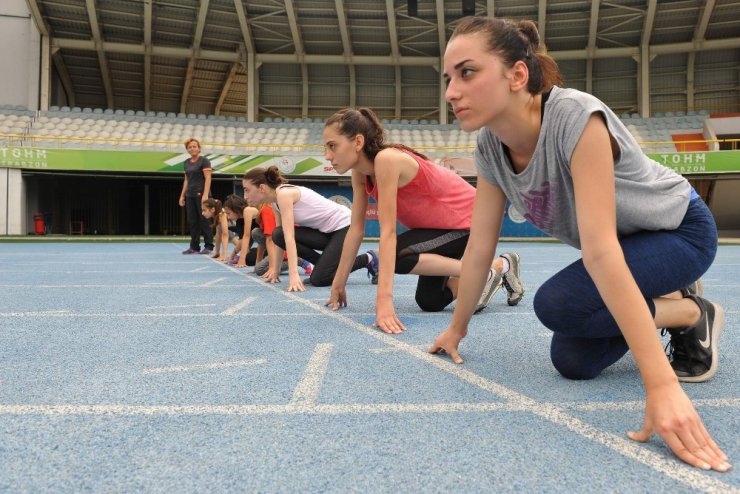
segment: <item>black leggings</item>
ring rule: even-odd
[[[310,276],[312,286],[330,286],[336,273],[341,256],[344,240],[349,228],[349,226],[327,234],[315,229],[296,226],[295,231],[295,237],[298,257],[302,258],[315,265]],[[286,248],[284,233],[282,227],[276,227],[272,234],[273,242],[282,249]],[[354,271],[366,267],[368,263],[367,255],[363,254],[356,257],[352,269]]]
[[[209,220],[202,215],[201,202],[201,195],[195,196],[186,196],[185,200],[186,204],[186,214],[189,232],[191,237],[190,242],[190,248],[194,250],[200,250],[200,236],[203,235],[205,249],[213,250],[214,246],[214,238],[213,228]]]
[[[431,253],[458,260],[462,258],[469,238],[469,230],[413,229],[398,235],[397,240],[395,272],[399,274],[409,274],[418,263],[420,253]],[[447,287],[448,276],[429,276],[419,275],[415,297],[418,306],[424,311],[431,312],[441,311],[454,300],[453,292]]]

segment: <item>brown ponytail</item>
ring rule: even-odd
[[[374,160],[379,151],[389,147],[406,150],[425,159],[429,159],[426,156],[402,144],[385,143],[385,131],[377,116],[372,109],[365,107],[355,108],[346,108],[339,111],[328,118],[325,123],[325,127],[337,124],[339,133],[349,139],[353,139],[356,135],[363,135],[365,142],[363,150],[370,160]]]

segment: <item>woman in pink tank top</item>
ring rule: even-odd
[[[340,174],[351,171],[353,192],[352,221],[345,239],[341,258],[326,306],[331,305],[334,310],[347,305],[346,286],[351,267],[364,236],[364,227],[368,198],[377,200],[380,226],[379,268],[375,326],[387,333],[401,333],[405,328],[397,316],[393,302],[393,273],[419,275],[415,300],[423,311],[441,311],[456,298],[461,270],[461,259],[466,249],[476,190],[452,171],[432,163],[428,158],[403,145],[385,143],[384,130],[374,112],[368,108],[340,110],[327,120],[324,130],[325,157]],[[488,281],[479,301],[477,312],[485,308],[494,293],[503,285],[507,288],[509,305],[517,305],[524,291],[518,278],[519,255],[505,254],[495,260],[489,271]],[[410,229],[402,234],[396,234],[396,221]]]

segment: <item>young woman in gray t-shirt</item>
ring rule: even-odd
[[[717,231],[710,211],[684,178],[648,159],[612,112],[594,97],[581,92],[557,88],[561,76],[553,59],[546,55],[533,22],[479,17],[461,20],[447,45],[444,66],[448,86],[446,95],[464,131],[480,130],[475,158],[479,176],[469,244],[464,258],[458,299],[450,325],[431,346],[430,353],[449,353],[456,363],[463,363],[457,352],[484,284],[486,274],[477,267],[489,265],[496,249],[506,197],[534,225],[582,251],[582,259],[563,269],[540,287],[532,303],[539,320],[553,332],[551,357],[556,370],[569,379],[591,379],[631,350],[645,383],[646,403],[643,429],[628,434],[633,440],[646,441],[656,431],[682,460],[700,468],[727,472],[731,467],[726,456],[712,440],[678,381],[701,382],[713,377],[717,368],[717,342],[723,326],[723,308],[697,295],[697,280],[711,265],[717,250]],[[672,360],[667,360],[656,328],[666,328],[671,335]]]

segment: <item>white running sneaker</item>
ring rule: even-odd
[[[503,282],[503,278],[501,274],[491,269],[489,272],[489,277],[485,285],[477,306],[474,312],[476,314],[485,309],[493,295],[499,290]]]
[[[525,291],[520,279],[520,256],[515,253],[505,253],[500,256],[504,258],[509,262],[509,270],[503,276],[503,283],[507,291],[507,302],[509,306],[516,306],[522,298]]]

